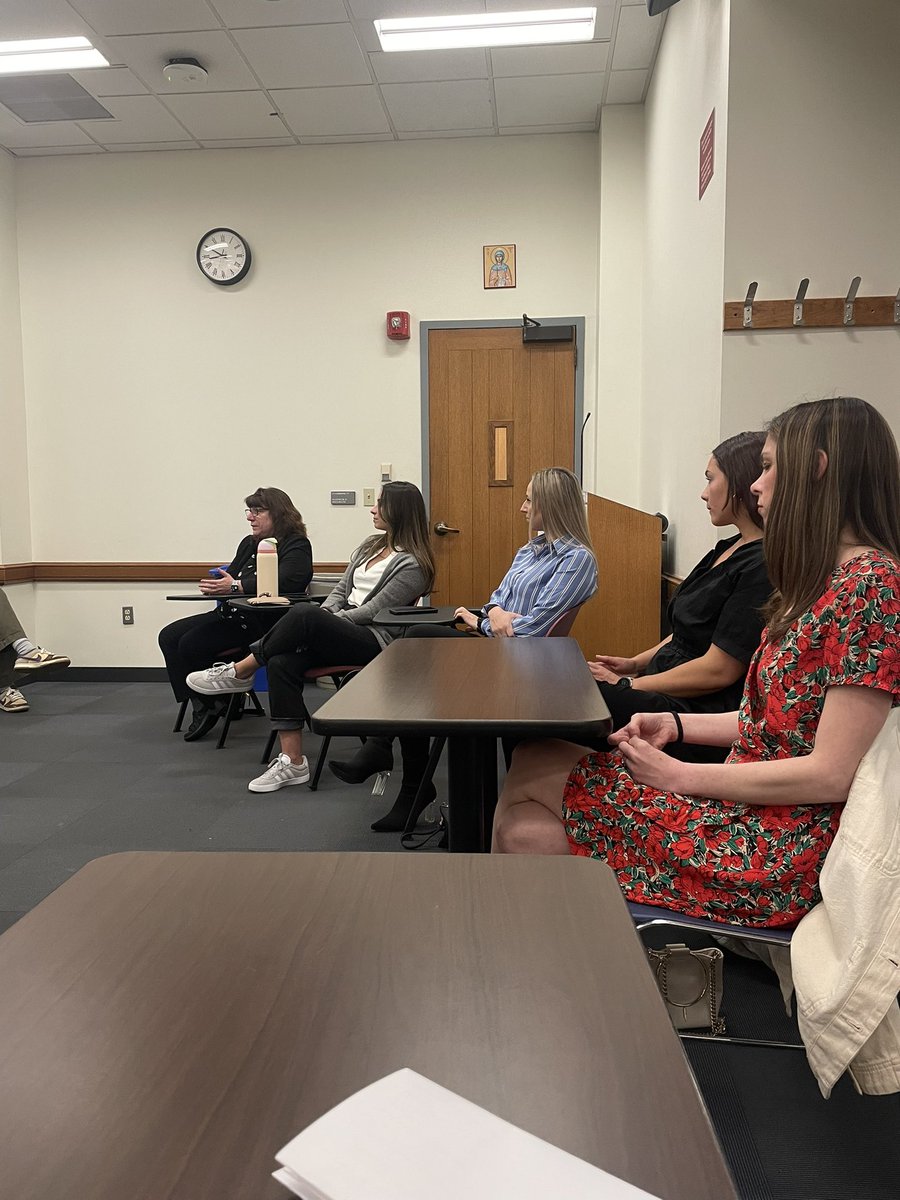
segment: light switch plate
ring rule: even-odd
[[[374,506],[375,500],[376,490],[373,488],[363,488],[363,504],[370,507]]]

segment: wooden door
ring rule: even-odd
[[[429,331],[429,409],[430,515],[432,530],[440,522],[457,531],[433,537],[438,577],[431,599],[434,604],[483,604],[503,577],[516,550],[527,541],[527,523],[519,511],[529,479],[537,469],[550,466],[573,467],[575,428],[575,342],[523,344],[521,327],[434,330]]]

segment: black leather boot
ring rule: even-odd
[[[390,811],[371,825],[372,830],[378,832],[402,832],[412,814],[413,824],[420,814],[436,798],[436,789],[430,780],[422,788],[417,803],[417,796],[424,778],[429,758],[429,739],[421,737],[400,738],[403,772],[400,790]]]
[[[336,777],[348,784],[358,784],[364,782],[373,775],[379,772],[393,770],[392,738],[369,737],[351,760],[329,760],[329,768]]]

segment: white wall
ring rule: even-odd
[[[721,335],[725,221],[726,137],[730,109],[727,91],[729,4],[724,0],[684,0],[669,11],[646,107],[646,237],[643,306],[643,452],[640,462],[640,508],[663,512],[671,519],[669,568],[683,576],[712,544],[713,535],[698,497],[709,450],[720,440]],[[712,110],[716,110],[715,174],[702,199],[698,200],[699,139]],[[610,433],[620,454],[633,454],[629,414],[625,411]]]
[[[31,544],[28,483],[28,466],[19,297],[17,236],[15,205],[15,161],[4,151],[0,149],[0,563],[31,562]],[[4,590],[26,632],[34,629],[34,590],[31,584],[6,585]]]
[[[620,503],[638,507],[641,499],[640,476],[644,430],[642,420],[642,318],[645,222],[645,183],[644,108],[640,105],[603,107],[599,136],[600,158],[600,189],[599,193],[597,385],[595,401],[585,409],[594,411],[588,429],[595,452],[594,491]],[[629,453],[622,453],[622,430],[627,430]]]
[[[900,181],[900,90],[897,85],[897,64],[900,59],[900,7],[895,0],[758,0],[733,5],[731,25],[725,300],[742,298],[751,279],[759,282],[758,299],[792,298],[802,277],[810,277],[809,296],[844,296],[853,275],[861,274],[860,295],[894,295],[900,285],[900,226],[897,209]],[[900,331],[862,329],[725,335],[723,359],[723,434],[757,424],[797,401],[844,392],[860,395],[878,405],[900,435]]]
[[[481,319],[583,314],[587,317],[586,402],[589,408],[595,381],[597,142],[592,134],[445,140],[280,149],[34,159],[17,163],[18,219],[34,560],[39,561],[224,561],[243,533],[243,495],[262,482],[285,487],[304,512],[318,561],[341,560],[369,526],[364,509],[331,509],[329,490],[373,486],[382,461],[392,462],[395,478],[421,479],[419,340],[390,345],[384,335],[385,310],[408,309],[413,321]],[[145,600],[146,588],[39,586],[38,635],[88,665],[157,663],[158,604]],[[200,276],[193,257],[200,234],[220,223],[238,229],[249,239],[255,262],[246,284],[218,289]],[[481,259],[483,243],[516,242],[520,285],[509,293],[483,290]],[[136,627],[122,630],[118,609],[135,602]]]

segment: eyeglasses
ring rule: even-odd
[[[257,517],[260,515],[269,511],[263,508],[254,507],[245,509],[245,516],[248,517],[252,516]]]

